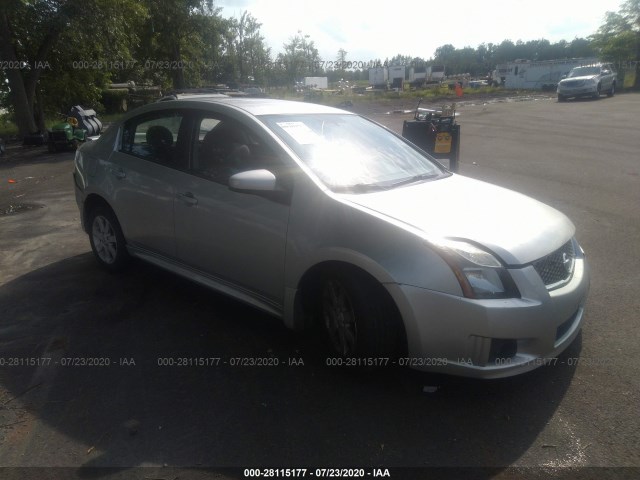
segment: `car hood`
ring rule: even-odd
[[[551,207],[529,197],[507,189],[458,175],[452,175],[446,178],[374,193],[339,195],[345,200],[371,211],[392,221],[399,222],[424,232],[426,239],[451,238],[464,239],[479,243],[498,255],[507,265],[520,265],[532,262],[552,252],[568,241],[574,235],[575,227],[565,215]]]
[[[582,81],[591,80],[597,77],[599,75],[587,75],[585,76],[573,77],[569,77],[561,80],[559,83],[561,84],[574,81]]]

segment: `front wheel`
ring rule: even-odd
[[[596,90],[593,94],[593,98],[595,99],[599,99],[601,95],[601,86],[602,85],[598,84]]]
[[[90,212],[89,223],[89,234],[91,246],[94,254],[100,264],[109,271],[117,271],[123,269],[129,260],[129,256],[126,248],[124,236],[114,213],[108,208],[104,206],[98,206]]]
[[[400,342],[401,323],[388,295],[384,288],[364,273],[355,272],[327,274],[322,283],[320,294],[320,304],[321,318],[325,332],[332,350],[341,357],[390,357],[398,353]]]
[[[558,94],[557,97],[558,102],[564,102],[566,101],[566,97],[564,95],[560,94]]]
[[[616,82],[612,83],[611,87],[607,92],[607,96],[609,97],[613,97],[615,94],[615,90],[616,86],[615,83]]]

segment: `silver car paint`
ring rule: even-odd
[[[570,98],[575,96],[594,95],[597,93],[597,85],[600,84],[602,94],[609,91],[615,83],[617,75],[611,64],[600,65],[602,71],[598,74],[585,75],[576,77],[568,77],[559,81],[557,88],[557,93],[565,97]],[[606,69],[610,73],[603,73]]]
[[[565,215],[554,209],[531,198],[500,187],[457,175],[435,181],[382,192],[349,196],[351,201],[388,217],[398,219],[413,226],[431,237],[442,237],[470,239],[483,245],[499,255],[507,265],[522,265],[533,261],[558,248],[574,235],[575,228]]]
[[[125,236],[131,244],[144,246],[152,251],[170,256],[176,256],[176,245],[174,235],[174,207],[175,189],[173,182],[176,171],[167,167],[119,152],[115,151],[100,170],[105,174],[102,181],[112,201],[111,205],[120,221]]]
[[[166,252],[167,238],[149,239],[130,225],[123,225],[131,253],[177,273],[226,293],[282,318],[289,327],[300,327],[294,306],[299,281],[311,267],[327,261],[340,261],[361,267],[386,287],[402,315],[411,356],[447,359],[447,365],[426,364],[417,368],[488,378],[515,374],[539,366],[537,360],[555,355],[575,338],[582,322],[582,311],[589,283],[589,272],[583,257],[578,258],[571,283],[549,292],[531,266],[520,266],[549,253],[572,237],[575,228],[563,214],[523,195],[456,175],[390,191],[359,195],[336,194],[328,190],[292,152],[258,120],[247,114],[288,113],[346,113],[332,108],[293,102],[274,104],[267,100],[240,101],[215,99],[175,101],[143,107],[147,111],[186,106],[223,113],[245,123],[273,144],[298,169],[290,207],[274,203],[262,197],[231,191],[221,186],[211,189],[200,179],[184,172],[171,171],[160,185],[139,196],[168,202],[172,194],[175,231],[173,254]],[[147,185],[138,174],[157,175],[154,171],[137,166],[123,178],[113,173],[126,161],[114,152],[120,125],[113,126],[101,140],[82,146],[76,158],[77,201],[82,212],[84,200],[91,194],[107,199],[120,219],[145,219],[130,191]],[[514,268],[510,271],[523,297],[519,299],[479,300],[465,299],[453,273],[429,240],[442,235],[466,238],[486,246]],[[489,338],[515,338],[524,350],[516,363],[508,365],[482,365]],[[242,234],[216,239],[216,225],[224,225],[233,221]],[[558,341],[551,338],[557,326],[568,319],[572,312],[578,312],[569,331]],[[197,205],[185,205],[177,195],[188,191],[197,196]],[[166,218],[150,230],[160,237],[166,236]],[[221,270],[211,256],[217,248],[223,250]],[[139,109],[123,119],[142,113]],[[238,205],[226,205],[231,198]],[[512,230],[502,225],[518,225]]]
[[[175,237],[177,244],[177,256],[180,261],[195,268],[218,276],[244,288],[253,290],[281,305],[283,301],[283,284],[285,260],[285,244],[288,226],[289,206],[263,197],[234,191],[218,183],[182,172],[175,172],[173,179],[177,194],[175,204]],[[192,204],[179,196],[188,194],[198,204]]]

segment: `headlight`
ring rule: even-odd
[[[474,292],[477,298],[489,298],[497,296],[503,297],[506,292],[506,290],[498,274],[495,269],[483,268],[485,269],[471,268],[464,268],[463,272],[466,278]]]
[[[452,269],[459,282],[465,297],[482,299],[519,297],[519,293],[510,275],[499,260],[491,253],[465,241],[444,240],[438,243],[445,260]]]

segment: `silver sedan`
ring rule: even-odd
[[[121,270],[132,256],[140,258],[242,301],[278,317],[291,329],[320,328],[334,358],[362,365],[404,365],[418,369],[485,378],[503,377],[531,370],[562,352],[580,332],[589,284],[589,270],[571,222],[559,211],[518,193],[452,173],[403,138],[359,115],[319,105],[273,100],[196,96],[149,105],[130,113],[96,141],[82,146],[76,153],[74,179],[82,222],[98,262],[108,270]]]

